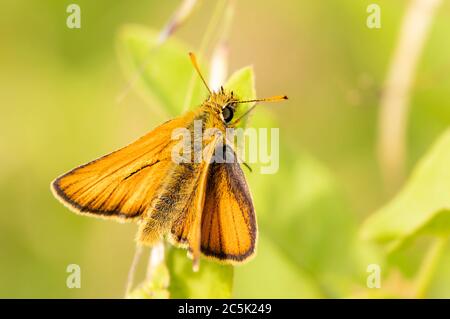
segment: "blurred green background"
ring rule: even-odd
[[[408,0],[376,1],[382,8],[382,29],[367,29],[367,6],[375,1],[335,0],[319,1],[267,1],[245,0],[237,2],[229,40],[231,72],[253,64],[258,97],[287,93],[290,99],[285,103],[260,107],[261,113],[280,129],[280,171],[275,175],[247,174],[258,214],[260,234],[257,257],[246,265],[235,267],[233,297],[300,298],[304,297],[407,296],[431,240],[425,235],[398,252],[390,255],[371,241],[361,240],[358,230],[365,219],[387,203],[401,187],[388,191],[383,182],[376,153],[377,123],[381,92]],[[155,30],[162,28],[181,1],[128,1],[2,1],[0,18],[0,120],[0,298],[102,298],[123,296],[128,272],[135,249],[134,238],[136,226],[78,216],[68,211],[50,194],[49,183],[59,174],[128,143],[151,129],[164,120],[141,94],[132,91],[120,105],[115,100],[130,80],[123,70],[118,52],[120,29],[127,24],[139,24]],[[413,87],[408,121],[406,170],[408,174],[450,123],[450,41],[450,4],[446,1],[437,12],[418,67]],[[196,52],[217,1],[200,1],[196,9],[174,36]],[[436,266],[426,297],[450,297],[450,248],[446,247]],[[373,263],[382,266],[382,292],[378,296],[366,287],[367,265]],[[67,289],[66,284],[66,266],[73,263],[80,265],[82,273],[82,289]],[[81,8],[81,29],[66,28],[66,6],[76,2]],[[202,55],[210,56],[210,45]]]

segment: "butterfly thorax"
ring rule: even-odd
[[[222,90],[217,92],[212,92],[210,96],[208,98],[204,103],[204,105],[209,107],[210,108],[218,114],[222,113],[222,111],[225,106],[231,107],[234,111],[236,104],[238,100],[232,91],[230,92],[224,91],[226,90]]]

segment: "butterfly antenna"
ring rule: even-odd
[[[247,100],[237,101],[233,102],[239,104],[243,103],[264,102],[272,102],[284,100],[286,100],[289,98],[285,95],[281,95],[279,96],[275,96],[267,98],[257,99]],[[253,111],[257,105],[257,103],[250,108],[242,115],[237,119],[233,121],[231,125],[235,125],[239,123],[240,122],[242,118],[249,115],[251,111]]]
[[[235,103],[240,103],[238,104],[244,103],[261,102],[272,102],[277,101],[286,100],[289,98],[285,95],[278,95],[280,96],[275,96],[267,98],[255,99],[249,100],[235,101]]]
[[[196,57],[193,52],[189,52],[189,55],[192,63],[199,76],[210,94],[212,93],[203,76],[198,65]]]

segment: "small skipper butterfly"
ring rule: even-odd
[[[287,96],[277,96],[265,99],[247,100],[240,100],[222,88],[217,92],[211,92],[199,69],[195,56],[190,52],[191,62],[209,92],[209,97],[200,107],[180,117],[167,122],[125,147],[72,170],[54,180],[51,185],[52,193],[68,208],[77,213],[121,221],[138,221],[139,227],[137,241],[146,245],[154,245],[165,235],[173,245],[188,249],[193,259],[194,269],[198,269],[200,254],[225,263],[232,264],[243,262],[254,254],[257,236],[257,227],[255,213],[250,192],[232,145],[222,139],[215,137],[202,141],[203,150],[192,148],[192,153],[202,152],[203,158],[200,162],[180,163],[174,162],[171,155],[175,141],[171,138],[173,129],[185,128],[192,133],[194,120],[202,120],[202,129],[214,128],[225,134],[226,129],[235,127],[243,116],[247,115],[255,105],[236,120],[232,120],[238,104],[244,103],[283,100]],[[211,161],[212,157],[219,149],[229,159],[225,162]]]

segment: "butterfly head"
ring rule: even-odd
[[[200,78],[204,84],[210,95],[206,103],[208,105],[216,112],[224,123],[228,126],[233,126],[238,124],[241,119],[249,114],[254,108],[257,105],[255,104],[251,107],[242,115],[237,119],[233,120],[234,114],[236,109],[236,105],[242,103],[247,103],[268,102],[284,100],[288,99],[286,95],[276,96],[260,99],[240,100],[235,97],[233,91],[227,92],[221,87],[219,91],[215,92],[210,89],[201,72],[194,54],[190,52],[189,55],[192,63]]]
[[[233,119],[236,109],[237,105],[240,101],[235,96],[233,91],[226,91],[222,86],[219,91],[215,92],[211,92],[210,96],[208,99],[206,104],[216,113],[225,124],[229,124]]]

